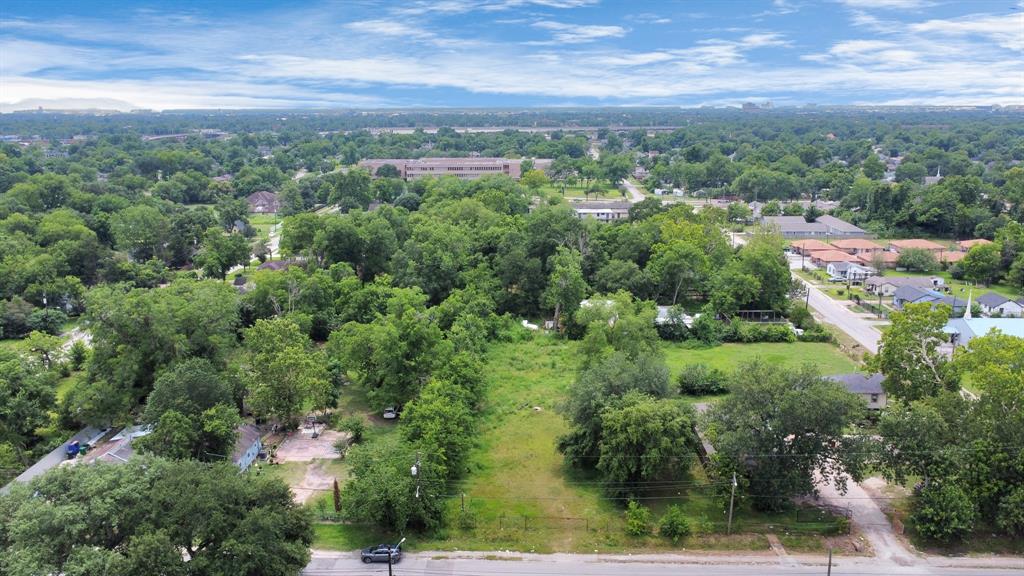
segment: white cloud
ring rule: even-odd
[[[859,28],[830,46],[800,45],[809,53],[765,64],[759,51],[794,46],[790,37],[762,29],[738,28],[716,30],[722,37],[699,40],[677,35],[657,45],[634,33],[629,43],[614,41],[631,33],[624,25],[573,24],[525,11],[503,13],[512,31],[550,34],[550,39],[529,43],[489,41],[469,27],[443,28],[444,18],[391,18],[388,11],[336,14],[321,8],[240,18],[232,22],[209,22],[187,17],[147,18],[120,23],[69,19],[0,21],[6,39],[0,46],[2,70],[0,101],[7,103],[43,98],[116,99],[135,106],[161,109],[181,107],[384,106],[423,102],[422,88],[496,95],[519,95],[575,103],[687,103],[725,99],[748,93],[781,102],[787,94],[821,94],[800,98],[822,101],[856,98],[940,100],[973,99],[977,103],[1024,103],[1024,65],[1012,36],[1013,19],[986,15],[905,23],[874,21],[873,29],[890,26],[881,36]],[[414,9],[438,8],[442,16],[460,10],[514,9],[513,0],[449,0],[409,4]],[[566,9],[590,4],[566,1],[554,3]],[[387,94],[389,99],[357,94],[372,91]],[[524,0],[516,6],[540,6]],[[109,80],[82,80],[101,75]]]
[[[531,44],[567,44],[586,43],[606,38],[616,38],[624,36],[628,30],[622,27],[613,25],[579,25],[545,20],[532,23],[532,27],[552,32],[552,40],[548,42],[535,42]]]
[[[53,101],[107,102],[106,106],[122,109],[140,107],[160,110],[190,108],[281,108],[306,106],[313,107],[377,107],[390,104],[385,99],[341,92],[326,93],[299,88],[290,84],[218,81],[186,81],[170,78],[161,78],[143,81],[125,80],[99,80],[93,81],[44,79],[15,76],[4,78],[3,94],[0,98],[0,111],[6,112],[24,108],[20,103],[40,98]]]
[[[747,48],[754,48],[778,46],[788,46],[792,43],[786,40],[781,34],[773,33],[760,33],[758,34],[751,34],[743,37],[740,41],[743,46]]]
[[[879,9],[902,10],[910,10],[933,6],[934,2],[930,0],[838,0],[843,4],[849,7],[859,9]]]
[[[595,5],[600,0],[419,0],[388,11],[393,14],[406,15],[444,15],[461,14],[476,11],[502,11],[533,6],[556,9],[571,9]]]
[[[1024,51],[1024,14],[1017,13],[1004,15],[975,15],[954,19],[935,19],[910,25],[910,30],[919,33],[931,33],[950,36],[963,36],[976,35],[990,38],[1003,47],[1013,50]]]

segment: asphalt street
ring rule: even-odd
[[[623,556],[569,554],[538,555],[495,552],[470,554],[437,552],[406,555],[393,569],[393,574],[407,576],[505,576],[509,575],[562,576],[607,576],[627,574],[633,576],[690,576],[823,575],[828,572],[828,559],[823,556],[789,556],[782,558],[770,554],[749,556],[741,555],[698,555],[688,556],[675,554]],[[910,566],[899,566],[865,557],[834,557],[830,574],[837,576],[880,576],[921,575],[946,576],[996,576],[1024,574],[1024,560],[994,561],[967,558],[935,559]],[[303,576],[332,576],[389,574],[385,564],[362,565],[356,553],[338,553],[316,552],[313,560],[303,572]]]
[[[810,307],[820,314],[826,322],[839,328],[867,350],[873,354],[877,353],[881,332],[869,321],[859,316],[848,308],[838,303],[820,290],[794,274],[807,288],[809,292],[808,302]],[[800,269],[801,265],[800,256],[788,256],[791,269]]]

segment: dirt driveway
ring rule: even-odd
[[[832,483],[818,482],[821,499],[831,505],[849,509],[851,513],[851,520],[871,545],[879,562],[904,567],[913,566],[918,563],[919,557],[909,549],[896,534],[891,524],[877,503],[862,486],[849,479],[847,486],[848,490],[845,495],[839,494]]]
[[[304,430],[292,433],[284,439],[278,447],[276,453],[276,459],[280,462],[308,462],[320,459],[334,459],[339,457],[339,453],[335,450],[334,445],[339,439],[346,437],[348,433],[331,430],[323,430],[317,439],[313,439],[311,434]]]

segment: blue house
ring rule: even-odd
[[[255,461],[262,449],[261,437],[262,435],[260,428],[253,424],[244,424],[237,429],[238,437],[232,457],[232,461],[239,467],[241,471],[246,471]]]
[[[955,346],[966,346],[972,338],[984,336],[995,330],[1009,336],[1024,338],[1024,319],[1014,318],[951,318],[942,330],[950,336],[950,342]]]
[[[951,307],[953,312],[953,316],[962,316],[966,310],[968,303],[966,299],[948,296],[934,290],[928,290],[919,288],[912,286],[900,286],[893,295],[893,307],[901,311],[906,304],[913,304],[927,302],[931,303],[933,307],[939,304],[945,304]]]

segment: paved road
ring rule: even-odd
[[[827,558],[822,556],[787,556],[783,558],[771,553],[747,556],[734,554],[702,555],[663,554],[659,555],[584,555],[562,554],[541,555],[497,552],[472,553],[425,552],[408,555],[392,569],[395,575],[424,576],[446,575],[451,576],[541,575],[546,576],[614,576],[625,574],[637,576],[696,576],[825,575],[827,568]],[[1021,573],[1024,563],[1002,560],[998,562],[970,559],[941,559],[924,566],[906,567],[876,563],[873,558],[855,557],[835,557],[831,571],[833,575],[881,576],[916,575],[951,576],[998,576]],[[315,552],[313,560],[303,572],[304,576],[324,576],[389,573],[386,565],[361,565],[356,553],[337,553]]]
[[[827,322],[836,326],[856,341],[868,351],[873,354],[877,353],[881,332],[868,321],[860,317],[843,305],[839,304],[812,285],[802,279],[801,280],[809,291],[809,305],[817,311]]]
[[[839,328],[867,350],[874,354],[878,352],[878,347],[881,336],[881,332],[869,321],[861,317],[845,306],[841,305],[805,280],[794,274],[795,278],[799,279],[809,291],[809,305],[823,317],[825,321]],[[801,269],[801,260],[799,256],[787,255],[791,270],[797,270]]]
[[[636,203],[641,201],[645,199],[644,194],[631,182],[627,179],[623,179],[620,184],[624,186],[630,195],[629,201],[632,203]]]
[[[269,231],[267,244],[269,251],[269,256],[272,257],[276,255],[280,256],[279,248],[280,246],[280,238],[282,223],[277,223],[271,227]],[[231,276],[236,273],[242,271],[244,267],[240,265],[236,265],[227,271],[226,276]],[[255,253],[250,256],[250,261],[257,259]]]

